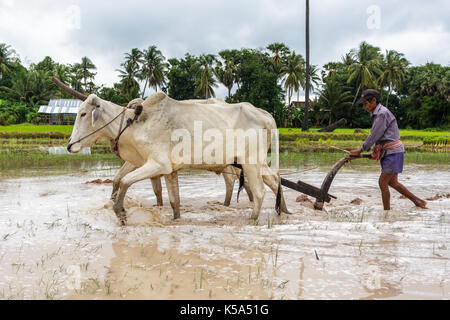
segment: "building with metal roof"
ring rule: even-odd
[[[41,119],[41,123],[54,124],[73,124],[75,120],[79,108],[83,101],[76,99],[50,99],[48,106],[40,106],[38,113]]]

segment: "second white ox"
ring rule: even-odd
[[[192,168],[207,170],[221,173],[231,163],[241,164],[254,200],[252,219],[258,218],[265,193],[264,182],[273,190],[281,190],[281,207],[286,207],[282,193],[279,174],[270,171],[265,158],[260,156],[267,151],[267,144],[251,145],[247,139],[241,150],[235,147],[227,150],[229,138],[229,131],[266,131],[270,140],[270,129],[276,127],[274,119],[270,114],[247,103],[233,105],[205,104],[177,101],[162,93],[156,93],[143,102],[143,111],[138,120],[121,134],[118,146],[120,157],[138,169],[127,174],[120,180],[119,191],[113,206],[115,213],[124,225],[126,221],[126,213],[123,207],[124,198],[129,187],[136,182],[149,178],[165,176],[170,201],[173,208],[179,207],[178,186],[176,175],[177,170]],[[74,153],[80,152],[84,147],[92,146],[99,141],[115,139],[122,127],[123,120],[134,118],[134,110],[125,110],[121,107],[99,98],[95,95],[91,95],[80,107],[68,147],[68,151]],[[203,144],[200,151],[195,148],[196,126],[199,122],[204,131],[210,130],[222,136],[224,140],[221,146],[223,154],[221,161],[212,162],[202,157],[206,150],[211,151],[212,142]],[[182,137],[191,139],[191,141],[182,141],[188,146],[194,146],[194,151],[186,160],[186,150],[182,150],[183,154],[181,162],[179,150],[179,143],[173,141],[173,133],[177,131],[187,133]],[[174,211],[174,218],[179,217],[179,213]]]

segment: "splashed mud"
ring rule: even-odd
[[[448,192],[450,185],[450,170],[410,165],[400,178],[412,192],[424,198],[436,198],[428,202],[428,210],[419,209],[392,190],[392,211],[383,212],[377,184],[378,171],[346,168],[339,173],[329,192],[339,198],[325,205],[325,211],[313,211],[311,201],[296,202],[299,193],[285,189],[286,204],[293,214],[277,216],[274,209],[275,197],[268,188],[259,221],[249,220],[252,206],[244,195],[237,204],[235,192],[231,207],[224,207],[225,186],[222,177],[202,172],[197,174],[183,173],[180,177],[181,219],[174,221],[164,185],[164,207],[157,207],[149,180],[132,185],[125,202],[129,220],[128,227],[119,227],[110,203],[111,184],[85,184],[86,181],[111,179],[117,168],[57,176],[3,179],[0,183],[0,299],[450,299],[450,198],[434,196]],[[299,179],[319,187],[327,169],[315,169],[301,174],[286,174],[285,178],[295,181]],[[358,196],[360,204],[350,203]]]

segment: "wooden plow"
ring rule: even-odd
[[[313,207],[317,210],[322,210],[325,202],[329,203],[332,199],[330,198],[337,199],[336,197],[328,193],[328,192],[335,177],[339,170],[348,162],[355,159],[362,158],[370,159],[372,155],[368,154],[364,154],[359,157],[349,156],[349,155],[343,158],[336,163],[328,173],[324,180],[320,189],[316,187],[306,183],[300,180],[296,183],[283,178],[281,178],[281,184],[286,187],[297,191],[303,193],[316,199]]]

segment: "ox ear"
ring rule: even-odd
[[[101,114],[101,109],[99,104],[98,106],[96,106],[94,110],[92,112],[92,125],[93,127],[100,116]]]

